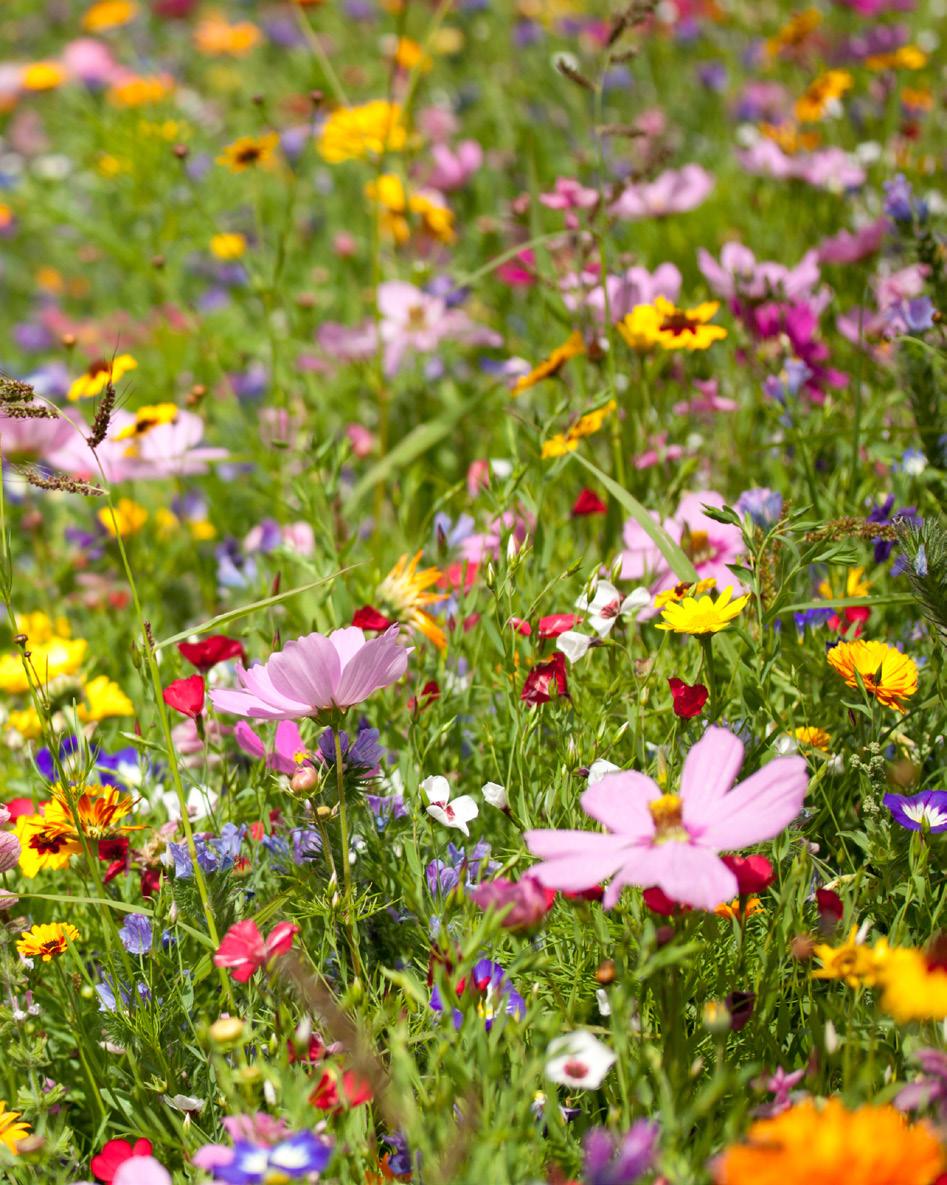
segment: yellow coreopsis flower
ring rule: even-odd
[[[57,871],[67,867],[73,855],[79,854],[82,848],[74,829],[66,831],[57,826],[52,827],[43,815],[18,815],[14,825],[14,831],[20,843],[19,868],[25,877],[32,879],[41,871],[48,870]]]
[[[33,925],[30,930],[22,932],[21,938],[15,946],[23,958],[41,958],[43,962],[48,962],[64,953],[68,945],[80,939],[80,932],[70,923],[53,923]]]
[[[44,611],[34,611],[16,615],[16,623],[18,632],[26,634],[31,644],[41,644],[49,642],[54,638],[68,638],[72,635],[68,620],[64,617],[50,618]]]
[[[119,686],[106,676],[98,676],[84,685],[83,693],[85,702],[78,705],[77,714],[80,721],[84,723],[94,722],[113,717],[126,717],[135,715],[134,706],[129,698]]]
[[[165,402],[159,404],[143,406],[136,411],[134,421],[112,436],[115,441],[140,437],[159,425],[173,423],[179,415],[179,409],[175,403]]]
[[[859,566],[846,570],[845,590],[842,596],[846,598],[852,598],[867,597],[871,590],[871,582],[864,577],[864,566]],[[820,582],[817,590],[819,595],[828,600],[834,599],[836,595],[829,579]]]
[[[396,174],[384,174],[365,186],[366,196],[380,207],[380,225],[383,232],[400,244],[407,242],[410,237],[410,226],[407,216],[408,212],[415,215],[424,230],[442,242],[451,243],[455,238],[453,213],[440,197],[423,191],[408,192],[401,178]]]
[[[818,727],[804,726],[795,728],[792,735],[801,746],[816,749],[827,754],[830,750],[831,734],[825,730]]]
[[[100,0],[88,9],[83,16],[81,24],[84,31],[92,33],[103,32],[123,26],[133,20],[137,13],[138,7],[134,0]]]
[[[719,302],[709,301],[688,309],[679,309],[662,296],[657,296],[652,304],[637,305],[615,326],[630,348],[640,352],[648,352],[656,346],[668,351],[684,350],[688,351],[705,350],[715,342],[727,338],[727,329],[709,323],[719,309]]]
[[[128,498],[121,498],[113,508],[105,507],[98,511],[97,519],[113,539],[120,534],[123,538],[138,531],[148,519],[148,511],[139,504]]]
[[[44,643],[28,647],[30,654],[30,663],[40,681],[44,685],[59,677],[73,675],[79,670],[89,645],[84,639],[54,638]],[[20,654],[6,654],[0,657],[0,690],[12,694],[22,694],[30,690],[30,684]]]
[[[811,974],[813,979],[836,979],[844,981],[849,987],[855,988],[874,985],[877,981],[879,958],[874,949],[857,940],[858,930],[853,926],[846,940],[837,947],[826,944],[817,944],[813,949],[814,956],[820,960],[822,966]]]
[[[777,1116],[753,1122],[743,1143],[728,1148],[718,1163],[715,1174],[716,1185],[841,1185],[932,1185],[944,1162],[941,1145],[933,1130],[924,1123],[911,1124],[896,1107],[866,1105],[850,1112],[838,1098],[830,1098],[823,1106],[810,1098],[797,1103]]]
[[[276,150],[279,144],[279,135],[275,132],[269,132],[256,137],[243,136],[226,146],[216,162],[226,167],[232,172],[237,173],[256,167],[270,168],[274,163]]]
[[[580,440],[599,431],[605,422],[617,409],[616,401],[612,400],[601,407],[580,417],[563,433],[557,434],[543,443],[541,454],[543,459],[555,458],[576,450]]]
[[[918,688],[918,667],[910,657],[883,642],[856,639],[839,643],[827,652],[827,662],[843,679],[848,687],[857,688],[860,680],[866,692],[883,705],[900,712],[906,711],[905,701],[915,694]]]
[[[21,1116],[21,1112],[7,1111],[5,1100],[0,1102],[0,1141],[12,1155],[17,1155],[19,1142],[29,1136],[30,1126],[25,1122],[17,1122]]]
[[[35,740],[42,734],[42,722],[34,707],[31,705],[25,708],[13,710],[8,713],[6,721],[6,726],[8,730],[16,734],[24,740]]]
[[[681,600],[668,602],[663,609],[661,622],[657,623],[657,629],[692,635],[713,634],[726,629],[739,614],[749,600],[749,594],[745,594],[732,601],[733,588],[729,585],[715,600],[709,595],[697,597],[685,596]]]
[[[95,397],[102,394],[109,382],[116,383],[131,371],[137,368],[138,364],[135,358],[129,354],[121,354],[112,359],[97,359],[90,364],[85,373],[73,381],[67,394],[68,399],[73,402],[83,399]]]
[[[431,70],[433,63],[430,57],[419,43],[407,37],[400,37],[397,42],[393,56],[394,61],[398,68],[405,71],[413,70],[418,73],[426,73]]]
[[[214,257],[223,261],[232,261],[241,258],[247,249],[247,240],[244,234],[232,232],[222,232],[213,236],[210,241],[210,250]]]
[[[928,58],[924,51],[913,45],[905,45],[891,52],[872,56],[865,59],[865,65],[871,70],[897,69],[920,70],[927,64]]]
[[[840,70],[828,70],[813,81],[795,104],[795,116],[801,122],[817,122],[825,116],[830,108],[831,104],[835,102],[853,86],[853,76],[846,71]]]
[[[399,151],[407,143],[407,130],[404,124],[401,105],[383,100],[374,100],[362,105],[338,108],[328,115],[318,134],[318,150],[323,159],[332,164],[378,156],[387,151]]]
[[[558,374],[567,361],[586,352],[586,346],[582,335],[577,329],[559,346],[552,350],[548,357],[539,363],[527,374],[520,377],[513,386],[512,393],[515,396],[548,378]]]
[[[66,81],[68,76],[64,67],[56,61],[47,60],[32,63],[23,67],[20,77],[20,84],[24,90],[36,92],[46,91],[58,88]]]
[[[817,8],[809,8],[792,15],[787,23],[771,38],[766,43],[766,51],[769,56],[777,56],[787,51],[796,49],[807,41],[822,22],[822,15]]]

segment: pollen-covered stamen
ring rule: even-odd
[[[682,821],[683,802],[681,796],[676,794],[664,794],[648,803],[649,808],[655,827],[654,843],[663,843],[674,840],[686,842],[689,837]]]

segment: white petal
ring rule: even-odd
[[[588,636],[575,631],[569,630],[560,635],[557,639],[556,648],[564,654],[570,663],[574,663],[583,657],[587,653],[592,641]]]
[[[420,785],[430,803],[447,803],[450,798],[450,785],[445,777],[438,775],[432,775],[423,780]]]
[[[598,759],[589,767],[588,780],[588,785],[593,785],[610,773],[620,772],[620,767],[604,759]]]
[[[488,782],[482,788],[482,792],[485,802],[501,810],[507,809],[509,804],[506,788],[498,783]]]

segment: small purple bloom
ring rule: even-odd
[[[623,1137],[616,1138],[604,1128],[595,1128],[589,1131],[584,1142],[584,1185],[631,1185],[654,1164],[659,1130],[657,1124],[647,1120],[638,1120]]]
[[[902,827],[910,830],[937,833],[947,831],[947,791],[931,790],[908,796],[893,794],[886,794],[883,799],[884,805],[888,808],[896,822]]]
[[[906,223],[911,221],[913,217],[913,194],[911,186],[903,174],[897,174],[895,177],[885,182],[883,187],[885,193],[884,212],[897,223]]]
[[[235,1140],[232,1158],[227,1162],[214,1164],[211,1169],[214,1179],[233,1185],[262,1185],[266,1182],[301,1178],[325,1170],[331,1158],[332,1146],[309,1131],[296,1133],[270,1146],[243,1140]]]
[[[143,955],[150,952],[152,944],[152,929],[150,919],[144,914],[133,913],[128,915],[119,932],[120,937],[124,947],[130,954]]]
[[[757,526],[765,529],[777,522],[782,512],[783,502],[782,494],[766,488],[752,488],[742,492],[735,505],[735,509],[742,515],[748,515]]]

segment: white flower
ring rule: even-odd
[[[468,823],[478,816],[479,810],[472,797],[464,795],[450,802],[450,786],[446,778],[437,774],[426,778],[420,785],[428,800],[427,814],[445,826],[459,830],[465,835],[469,837]]]
[[[500,810],[507,810],[509,805],[508,795],[505,787],[495,782],[487,782],[482,788],[483,799],[489,804]]]
[[[578,1030],[553,1040],[548,1047],[545,1073],[552,1081],[568,1086],[590,1089],[597,1089],[616,1060],[616,1054],[587,1030]]]
[[[577,631],[569,630],[558,636],[555,647],[564,654],[570,663],[574,663],[586,655],[592,643],[592,638]]]
[[[589,767],[588,778],[588,783],[590,786],[595,784],[608,774],[616,772],[620,772],[620,766],[603,759],[598,759]]]
[[[576,600],[576,607],[588,614],[587,623],[602,638],[608,636],[619,617],[637,618],[641,611],[651,604],[651,594],[646,588],[640,587],[635,589],[626,597],[609,581],[603,580],[598,582],[594,595],[591,600],[583,595]]]

